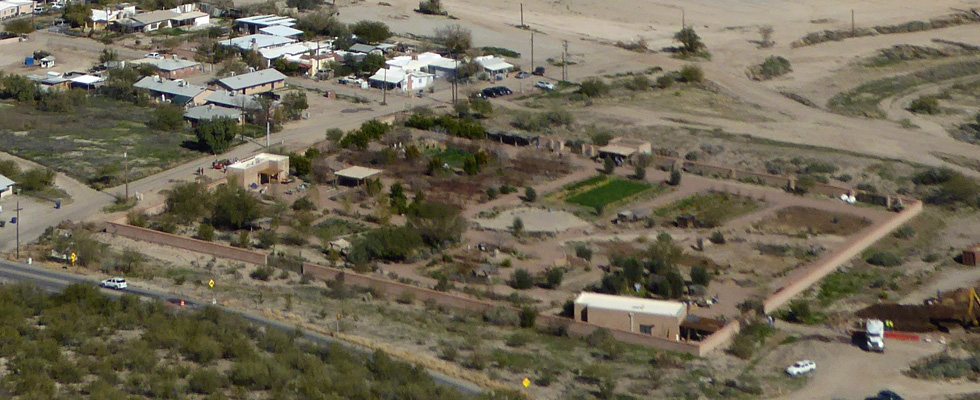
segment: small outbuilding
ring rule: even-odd
[[[492,75],[506,74],[514,70],[514,66],[503,59],[499,57],[491,55],[475,57],[473,61],[482,67],[485,72]]]
[[[674,340],[680,340],[680,324],[685,320],[687,313],[687,306],[682,302],[660,300],[586,292],[582,292],[574,302],[575,320],[606,328]]]
[[[358,166],[354,166],[342,170],[336,171],[335,175],[337,178],[337,183],[340,184],[354,186],[358,186],[364,183],[364,181],[381,173],[381,170]]]
[[[977,266],[980,262],[980,243],[962,251],[962,263],[967,266]]]
[[[491,140],[506,144],[518,146],[528,146],[537,143],[539,136],[533,134],[510,131],[498,131],[496,132],[487,133],[487,138]]]

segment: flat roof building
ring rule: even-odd
[[[574,301],[575,320],[606,328],[646,335],[673,340],[679,340],[681,322],[685,320],[687,313],[687,306],[682,302],[660,300],[586,292],[582,292]]]
[[[337,178],[338,184],[353,185],[361,185],[365,180],[381,173],[381,170],[358,166],[354,166],[342,170],[336,171],[335,175]]]
[[[271,91],[279,87],[285,86],[285,82],[286,76],[280,72],[274,69],[265,69],[240,75],[228,77],[218,80],[218,85],[227,90],[236,92],[246,95]]]
[[[598,148],[598,157],[611,157],[622,160],[631,158],[636,155],[645,154],[651,154],[652,150],[652,145],[648,142],[643,140],[618,137],[613,139],[605,146]]]
[[[261,153],[237,162],[226,167],[229,178],[236,177],[241,187],[256,189],[260,185],[266,184],[272,182],[282,182],[289,176],[289,156],[264,153]]]
[[[224,107],[249,110],[250,109],[257,109],[261,108],[261,105],[256,97],[252,95],[244,95],[234,92],[222,90],[216,90],[205,99],[205,104],[212,104]]]
[[[291,38],[264,34],[254,34],[220,41],[218,43],[224,46],[236,47],[242,50],[248,50],[257,51],[264,49],[283,46],[296,42],[296,40]]]
[[[475,57],[473,61],[482,67],[484,71],[490,74],[506,74],[514,69],[514,65],[508,63],[503,59],[499,57],[491,55]]]
[[[153,66],[160,71],[161,75],[171,79],[177,79],[192,75],[198,72],[200,65],[197,61],[178,59],[175,56],[170,58],[160,59],[146,58],[133,61],[133,63]]]
[[[296,23],[296,19],[291,17],[286,17],[275,15],[261,15],[257,16],[253,16],[235,19],[235,22],[240,31],[252,34],[258,33],[263,28],[274,26],[294,27]]]
[[[259,33],[271,35],[296,39],[303,34],[303,31],[298,29],[282,25],[274,25],[265,27],[259,29]]]

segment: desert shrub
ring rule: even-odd
[[[871,250],[865,254],[864,258],[866,262],[873,265],[887,267],[891,267],[900,265],[904,263],[904,261],[901,256],[891,251]]]
[[[214,227],[209,224],[203,223],[198,226],[197,234],[194,236],[198,239],[206,241],[213,241],[214,239],[215,231]]]
[[[724,244],[726,243],[726,239],[723,233],[719,231],[714,231],[709,237],[709,241],[715,244]]]
[[[669,184],[667,185],[675,186],[679,185],[681,182],[682,176],[680,171],[675,169],[671,171],[670,176],[667,182]]]
[[[583,259],[587,261],[591,261],[593,254],[593,250],[585,244],[581,244],[575,247],[575,252],[576,256]]]
[[[538,315],[537,310],[532,307],[526,306],[522,307],[519,313],[519,326],[523,328],[531,328],[535,326],[536,319]]]
[[[935,97],[926,95],[921,95],[910,103],[908,110],[917,114],[925,114],[934,115],[940,112],[939,102]]]
[[[499,306],[487,311],[483,315],[483,320],[488,323],[497,326],[517,326],[519,323],[519,315],[506,307]]]
[[[514,271],[514,272],[508,284],[512,287],[519,290],[531,289],[534,285],[534,280],[532,275],[525,269],[521,268]]]
[[[275,271],[272,267],[261,266],[252,271],[249,276],[253,279],[264,281],[268,281],[269,279]]]
[[[609,92],[609,88],[607,84],[600,79],[596,78],[589,78],[582,82],[579,92],[583,95],[590,98],[601,97]]]
[[[549,289],[555,289],[559,287],[563,279],[564,271],[560,268],[550,268],[545,272],[544,277],[543,287]]]
[[[679,73],[679,77],[682,82],[689,83],[702,83],[704,80],[704,74],[702,68],[696,65],[691,64],[683,66]]]
[[[694,266],[691,271],[691,281],[695,284],[699,285],[706,286],[710,283],[711,276],[706,267],[700,266]]]
[[[204,368],[195,371],[190,374],[188,380],[188,387],[192,392],[200,394],[210,394],[219,391],[226,384],[224,376],[219,372],[212,369]]]
[[[756,80],[769,80],[786,74],[792,71],[790,63],[786,58],[779,56],[770,56],[761,64],[750,69],[750,76]]]
[[[141,227],[146,227],[149,223],[149,216],[145,212],[141,211],[132,211],[127,214],[127,223],[134,226]]]

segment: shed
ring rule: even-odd
[[[41,59],[36,61],[37,66],[47,69],[48,68],[53,68],[55,65],[55,60],[56,60],[54,56],[49,55]]]
[[[354,185],[361,185],[365,180],[381,173],[381,170],[358,166],[354,166],[335,172],[339,184]]]
[[[514,65],[508,63],[502,58],[495,56],[489,55],[474,58],[473,61],[480,65],[484,71],[490,74],[506,74],[514,69]]]
[[[980,243],[962,251],[962,263],[967,266],[977,266],[980,261]]]

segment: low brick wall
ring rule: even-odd
[[[736,319],[728,322],[725,326],[700,342],[699,351],[701,357],[712,352],[721,347],[727,346],[733,339],[735,335],[739,333],[740,329],[740,323]]]
[[[836,270],[847,261],[857,256],[867,248],[916,216],[922,211],[922,203],[918,201],[907,201],[905,209],[890,220],[857,238],[851,245],[822,259],[805,275],[798,280],[780,289],[763,302],[764,313],[768,314],[788,303],[791,299],[807,289],[814,284]]]
[[[158,244],[209,255],[216,257],[260,265],[267,265],[267,254],[247,250],[175,235],[116,222],[107,222],[105,228],[107,233],[137,240]]]

